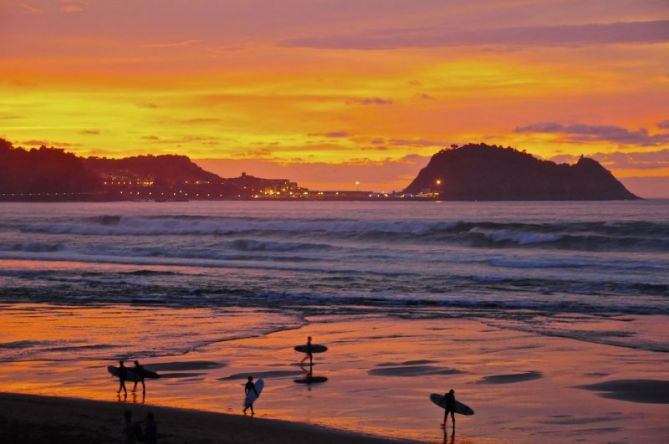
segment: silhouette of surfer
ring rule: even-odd
[[[145,374],[144,368],[137,360],[135,361],[134,362],[134,370],[139,380],[134,382],[134,386],[132,391],[135,392],[137,387],[138,382],[141,382],[142,386],[142,392],[145,393],[145,380],[144,382]]]
[[[116,394],[120,394],[121,390],[123,390],[126,397],[127,395],[127,390],[125,384],[126,379],[127,381],[127,367],[125,367],[124,362],[123,360],[120,360],[119,363],[118,375],[119,379],[119,388]]]
[[[444,406],[445,412],[443,426],[445,431],[446,427],[447,419],[449,413],[451,414],[452,422],[452,429],[455,434],[455,415],[454,417],[455,409],[455,397],[453,388],[449,392],[444,395]]]
[[[247,409],[251,409],[251,414],[254,415],[253,402],[250,402],[248,396],[251,391],[256,394],[256,398],[259,396],[252,376],[249,376],[246,384],[245,385],[245,393],[246,397],[245,406],[243,410],[244,414],[246,414]]]
[[[308,358],[311,366],[313,366],[313,360],[312,341],[312,337],[310,336],[309,335],[308,340],[306,346],[306,355],[299,364],[303,364]]]

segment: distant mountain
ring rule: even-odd
[[[539,159],[531,155],[512,148],[505,148],[483,144],[469,144],[458,148],[442,150],[434,155],[426,167],[422,169],[409,186],[405,189],[405,193],[418,194],[422,193],[437,195],[441,198],[452,200],[630,200],[639,198],[630,192],[606,169],[595,160],[583,157],[574,165],[560,164]]]
[[[42,193],[69,193],[94,192],[102,189],[97,175],[86,168],[82,159],[61,149],[43,147],[28,150],[21,148],[14,148],[10,142],[0,138],[0,192],[29,194]]]

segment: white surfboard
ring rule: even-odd
[[[244,398],[242,407],[246,407],[250,404],[254,403],[258,399],[261,394],[264,387],[264,380],[261,378],[255,382],[256,392],[257,390],[257,396],[252,390],[247,393]]]

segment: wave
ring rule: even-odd
[[[281,242],[263,241],[248,239],[239,239],[231,242],[230,245],[233,249],[241,251],[262,252],[285,252],[311,250],[322,250],[332,248],[331,245],[326,244],[310,243],[288,242]]]
[[[93,218],[21,224],[17,229],[24,233],[37,233],[59,235],[136,236],[174,236],[263,237],[279,237],[294,241],[282,243],[245,239],[236,240],[230,247],[242,251],[287,251],[328,248],[330,245],[297,241],[307,239],[347,239],[361,241],[443,243],[479,248],[539,248],[596,251],[618,250],[623,251],[665,251],[669,249],[669,224],[639,221],[530,223],[475,221],[444,221],[422,220],[392,221],[341,219],[283,219],[198,216],[153,216],[149,217],[108,215]]]

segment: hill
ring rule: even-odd
[[[434,155],[426,166],[403,192],[413,194],[430,193],[444,199],[455,200],[630,200],[639,198],[630,192],[606,169],[595,160],[583,157],[575,164],[557,164],[551,161],[542,160],[524,152],[515,149],[481,144],[469,144],[458,148],[443,150]]]
[[[90,157],[83,160],[84,166],[105,180],[135,180],[158,181],[170,186],[193,181],[220,183],[223,179],[215,174],[206,171],[191,161],[187,156],[175,155],[142,155],[117,159]]]
[[[44,193],[70,193],[93,192],[100,190],[102,186],[97,176],[86,168],[82,159],[61,149],[42,147],[28,150],[21,148],[14,148],[10,142],[0,138],[0,192],[29,194]]]
[[[0,138],[0,199],[5,200],[187,200],[216,199],[247,199],[268,196],[301,196],[303,190],[297,184],[286,179],[265,179],[243,174],[237,178],[225,179],[203,169],[186,156],[176,155],[143,155],[117,159],[94,157],[82,158],[58,148],[42,146],[38,148],[28,149],[13,146],[9,141]]]

